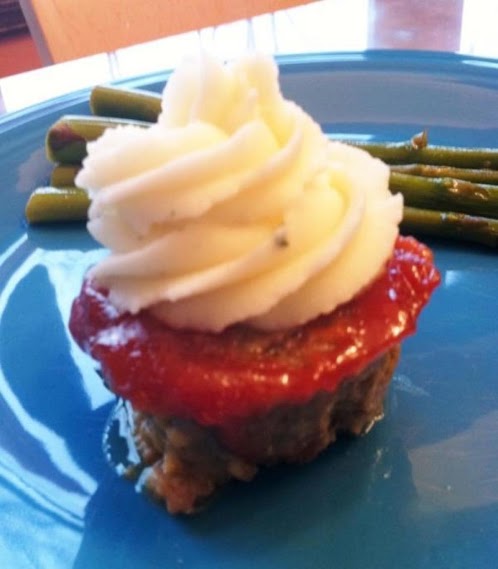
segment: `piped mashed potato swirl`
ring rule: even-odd
[[[332,310],[351,299],[376,278],[392,252],[402,214],[402,198],[388,191],[389,170],[383,163],[359,149],[328,140],[319,127],[303,109],[282,97],[278,81],[278,70],[272,58],[254,54],[225,65],[204,54],[185,61],[171,76],[163,93],[163,107],[157,123],[146,129],[129,126],[108,130],[96,141],[88,144],[88,155],[75,182],[91,196],[88,227],[91,234],[112,252],[91,270],[91,277],[110,290],[110,300],[121,310],[134,313],[147,308],[170,326],[216,332],[240,321],[267,330],[296,326]]]

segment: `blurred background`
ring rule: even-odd
[[[175,66],[181,56],[201,46],[223,57],[235,56],[256,45],[259,50],[275,54],[308,53],[325,51],[360,51],[368,49],[429,49],[498,58],[497,26],[498,0],[321,0],[231,23],[180,34],[106,53],[101,53],[66,63],[50,64],[38,33],[27,25],[19,0],[0,0],[0,102],[5,113],[66,92],[70,73],[72,91],[93,84],[167,69]],[[49,65],[51,69],[35,95],[30,88],[23,89],[23,81],[27,86],[32,79],[29,72]]]

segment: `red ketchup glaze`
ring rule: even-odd
[[[392,257],[378,279],[352,301],[340,307],[332,313],[290,330],[274,332],[259,331],[240,325],[233,326],[218,334],[170,329],[145,311],[137,315],[119,314],[110,303],[105,292],[87,280],[72,307],[70,330],[79,345],[99,362],[106,381],[113,392],[131,401],[135,409],[161,415],[170,415],[193,419],[204,425],[221,426],[267,410],[281,403],[304,403],[319,390],[334,390],[343,379],[359,372],[369,363],[415,330],[417,317],[440,280],[429,249],[412,238],[399,237]]]

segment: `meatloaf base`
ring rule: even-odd
[[[163,501],[170,513],[192,514],[203,508],[219,488],[231,479],[250,481],[261,466],[269,466],[280,462],[299,463],[310,461],[341,435],[360,435],[368,431],[374,422],[383,417],[383,400],[399,357],[399,346],[395,346],[357,375],[343,380],[334,392],[320,391],[306,403],[280,405],[263,414],[255,415],[233,423],[232,436],[227,440],[225,425],[223,438],[215,427],[204,427],[191,420],[170,416],[158,416],[136,411],[129,406],[129,420],[133,430],[133,437],[141,462],[140,466],[144,473],[144,485],[154,496]]]

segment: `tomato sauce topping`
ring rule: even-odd
[[[99,362],[107,384],[114,393],[132,402],[135,409],[159,415],[169,415],[193,419],[202,425],[221,426],[235,420],[266,411],[281,403],[304,403],[320,390],[334,391],[343,379],[359,373],[364,367],[415,330],[417,317],[441,279],[429,249],[412,238],[399,237],[392,257],[377,280],[351,301],[328,314],[296,328],[274,332],[259,331],[242,325],[235,325],[218,334],[174,329],[168,327],[145,311],[137,315],[120,314],[109,301],[105,290],[100,289],[90,280],[86,280],[72,307],[70,330],[79,345]]]

